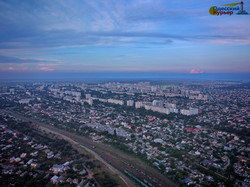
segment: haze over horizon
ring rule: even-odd
[[[231,15],[213,16],[209,14],[209,8],[213,6],[220,6],[227,3],[234,3],[236,2],[206,0],[197,2],[193,0],[186,1],[146,0],[124,0],[116,1],[107,0],[83,1],[79,0],[67,1],[56,0],[52,1],[23,1],[11,0],[9,1],[0,1],[0,79],[13,78],[41,78],[51,77],[60,78],[67,74],[67,76],[94,73],[95,76],[107,74],[111,72],[110,76],[146,74],[156,75],[160,73],[158,77],[163,74],[176,75],[188,74],[197,76],[218,75],[238,74],[242,74],[245,80],[249,80],[250,70],[250,34],[249,15]],[[244,9],[250,13],[250,2],[244,2]]]

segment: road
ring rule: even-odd
[[[41,131],[42,130],[45,130],[46,132],[50,132],[57,135],[58,136],[69,142],[74,145],[79,146],[86,150],[87,152],[91,153],[94,157],[94,158],[98,160],[108,167],[110,171],[114,174],[117,174],[120,178],[126,185],[128,187],[133,187],[135,186],[132,181],[131,181],[122,173],[116,169],[108,163],[97,154],[93,151],[85,146],[80,144],[72,139],[64,135],[50,129],[43,126],[40,126]]]
[[[133,182],[123,173],[125,170],[131,173],[135,176],[142,181],[146,181],[153,186],[159,186],[173,187],[178,186],[175,184],[157,170],[149,166],[140,160],[132,156],[118,150],[108,145],[101,143],[93,142],[91,139],[81,136],[75,134],[46,124],[33,119],[28,118],[24,116],[10,111],[2,110],[4,112],[12,115],[16,117],[25,121],[30,121],[34,123],[44,130],[48,131],[57,135],[63,138],[71,143],[79,146],[83,148],[89,152],[98,160],[107,166],[112,173],[116,173],[124,183],[124,186],[128,186],[130,187],[135,186]]]

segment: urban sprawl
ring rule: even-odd
[[[52,126],[58,128],[65,129],[82,136],[88,137],[94,142],[107,144],[117,149],[140,159],[163,174],[177,185],[182,186],[250,186],[250,100],[249,83],[241,82],[201,81],[191,81],[179,82],[163,81],[161,82],[111,82],[93,83],[71,82],[2,82],[0,89],[0,107],[2,111],[0,115],[5,121],[13,119],[9,111]],[[62,168],[75,168],[79,162],[79,155],[72,156],[68,154],[69,160],[63,158],[63,162],[47,165],[48,171],[44,171],[48,179],[47,181],[50,185],[68,183],[75,185],[80,185],[98,186],[98,183],[91,174],[91,168],[81,163],[78,169],[74,169],[75,173],[80,172],[79,177],[66,177]],[[1,175],[24,175],[20,170],[9,172],[8,168],[13,168],[13,164],[21,163],[28,156],[27,151],[20,152],[19,157],[5,152],[17,146],[4,135],[17,132],[0,121],[2,137],[0,145],[1,153]],[[30,136],[22,135],[20,142],[28,142],[32,148],[31,156],[24,165],[30,165],[34,168],[42,164],[34,155],[40,151],[46,158],[50,152],[49,159],[55,159],[62,156],[63,151],[57,150],[53,152],[53,147],[41,144]],[[138,173],[122,168],[116,168],[132,179],[134,178],[138,185],[155,186],[164,186],[164,184],[158,184],[152,180],[143,178]],[[48,178],[48,173],[55,173]],[[137,182],[141,181],[142,185]]]

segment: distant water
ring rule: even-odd
[[[94,72],[96,73],[59,73],[50,72],[46,73],[10,73],[0,73],[0,80],[55,80],[60,81],[58,80],[65,81],[123,81],[132,81],[149,80],[147,81],[154,80],[199,80],[204,81],[208,80],[213,81],[217,80],[222,81],[250,81],[250,73],[246,74],[211,74],[207,73],[199,74],[185,74],[173,73],[141,72],[120,72],[100,73]]]

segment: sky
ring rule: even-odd
[[[239,1],[217,0],[138,0],[42,0],[37,1],[31,0],[0,0],[0,74],[13,76],[17,75],[40,74],[76,73],[139,72],[200,74],[209,73],[238,73],[250,74],[250,15],[229,15],[218,16],[209,14],[210,7],[215,6],[219,7],[225,4],[238,2]],[[250,2],[245,0],[244,9],[250,14]]]

